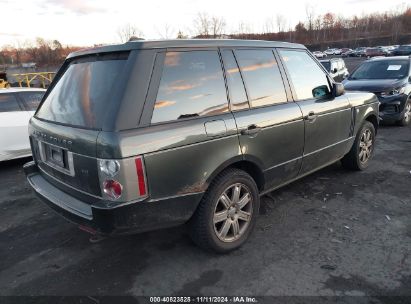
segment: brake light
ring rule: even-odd
[[[136,170],[138,181],[138,187],[140,196],[145,196],[147,192],[146,182],[145,177],[143,164],[141,156],[135,159],[135,162]]]
[[[103,183],[103,191],[110,197],[114,199],[116,199],[120,198],[122,194],[123,186],[118,181],[114,180],[105,180]]]
[[[98,159],[98,165],[100,186],[103,197],[102,198],[110,201],[125,202],[140,201],[148,196],[148,190],[144,160],[143,156],[136,156],[123,159]]]

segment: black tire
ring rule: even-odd
[[[226,253],[238,248],[246,241],[253,230],[259,210],[260,203],[259,192],[256,184],[252,177],[244,171],[237,169],[227,169],[216,177],[210,185],[189,223],[189,233],[191,238],[195,244],[204,249],[220,253]],[[230,241],[224,241],[220,239],[221,235],[218,230],[219,223],[214,223],[215,216],[218,212],[217,209],[221,203],[221,198],[226,191],[232,187],[238,187],[238,185],[243,185],[239,187],[243,194],[243,199],[249,193],[250,200],[247,204],[249,209],[247,213],[251,214],[249,222],[234,218],[237,223],[238,231],[243,230],[237,237]],[[230,224],[233,218],[229,218],[229,212],[233,207],[227,210],[227,218],[222,221],[221,232],[225,225],[231,225],[227,233],[227,237],[230,232],[234,235],[234,224]],[[237,210],[236,212],[233,216],[237,216]],[[226,212],[224,210],[219,212]]]
[[[404,107],[404,114],[401,120],[400,120],[396,123],[400,126],[406,126],[410,125],[411,121],[411,99],[409,98],[406,103]]]
[[[350,150],[341,160],[343,167],[352,170],[363,170],[367,168],[372,157],[374,153],[375,141],[375,128],[373,124],[369,121],[365,121],[360,129],[357,134],[354,143]],[[366,132],[369,131],[371,135],[372,145],[370,148],[371,150],[366,160],[364,161],[360,159],[360,155],[362,148],[361,149],[362,142],[362,138]]]

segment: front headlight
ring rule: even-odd
[[[384,92],[381,93],[381,96],[384,97],[389,97],[403,94],[405,91],[405,86],[403,86],[401,87]]]

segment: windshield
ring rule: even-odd
[[[94,129],[101,129],[108,109],[113,101],[110,94],[113,88],[116,84],[125,64],[129,53],[117,53],[83,58],[72,61],[66,68],[64,72],[44,101],[37,112],[36,117],[50,121],[76,126]]]
[[[325,61],[325,62],[320,61],[320,62],[325,68],[328,72],[330,71],[331,67],[331,63],[329,61]]]
[[[409,71],[409,60],[383,60],[381,61],[368,61],[360,65],[358,69],[354,71],[350,78],[355,80],[358,79],[398,79],[403,78],[407,76]]]

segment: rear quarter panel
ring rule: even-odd
[[[227,160],[241,156],[236,125],[232,114],[229,113],[214,117],[207,117],[184,121],[178,121],[137,129],[118,132],[101,132],[97,141],[97,158],[126,158],[144,154],[144,159],[150,198],[154,200],[193,193],[204,192],[208,186],[208,182],[213,173]],[[206,134],[204,123],[211,120],[224,120],[227,129],[224,135],[211,137]]]

